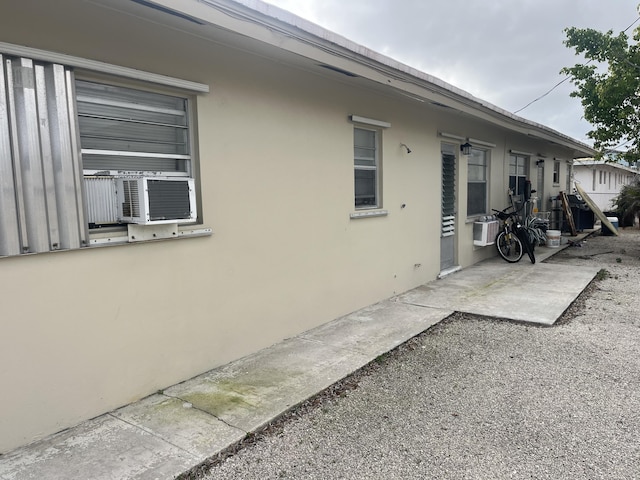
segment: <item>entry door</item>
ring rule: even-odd
[[[456,232],[455,228],[456,222],[456,196],[455,185],[456,181],[455,177],[456,171],[456,148],[452,145],[446,144],[442,144],[441,150],[442,160],[442,183],[441,218],[441,249],[440,270],[444,271],[456,265]]]

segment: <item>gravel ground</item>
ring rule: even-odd
[[[568,266],[584,264],[600,266],[600,274],[554,327],[537,327],[458,313],[415,338],[281,418],[261,434],[251,438],[214,463],[209,472],[194,471],[182,478],[235,479],[624,479],[640,479],[640,317],[635,307],[640,296],[640,230],[623,230],[620,237],[592,236],[580,247],[570,247],[548,261]]]

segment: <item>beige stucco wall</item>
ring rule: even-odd
[[[0,41],[46,49],[210,84],[212,93],[197,97],[197,129],[203,222],[214,229],[214,236],[0,259],[3,334],[0,338],[0,453],[97,415],[350,312],[437,278],[440,266],[440,129],[497,143],[491,158],[491,205],[505,206],[507,179],[504,164],[509,148],[538,148],[470,118],[350,86],[348,80],[335,81],[294,68],[84,2],[39,2],[29,0],[0,5]],[[392,123],[383,133],[383,206],[388,216],[354,220],[349,217],[353,210],[353,125],[347,120],[350,113]],[[458,262],[464,267],[494,254],[493,248],[473,248],[471,225],[462,214],[458,221]],[[458,203],[466,207],[466,162],[459,158]],[[399,144],[407,143],[413,151],[409,156]]]

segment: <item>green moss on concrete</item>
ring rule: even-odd
[[[219,416],[234,410],[241,409],[251,409],[255,407],[258,401],[257,392],[256,387],[240,382],[236,382],[232,379],[223,379],[210,384],[210,391],[204,391],[190,392],[180,395],[182,399],[190,403],[195,407],[216,416]]]

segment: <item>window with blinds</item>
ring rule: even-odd
[[[560,161],[556,160],[554,161],[553,174],[553,185],[556,186],[560,184]]]
[[[468,158],[467,201],[467,216],[480,215],[487,213],[488,197],[488,184],[487,180],[488,160],[488,151],[473,148],[471,154]]]
[[[529,157],[514,154],[510,156],[509,165],[509,187],[515,196],[520,198],[516,201],[523,201],[526,182],[529,169]]]
[[[378,166],[378,131],[356,127],[354,130],[354,165],[355,187],[355,206],[357,209],[368,208],[374,208],[379,206]]]

